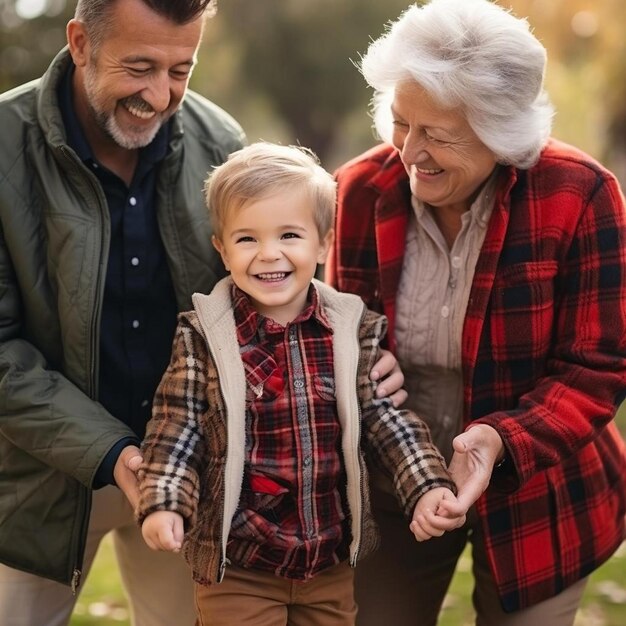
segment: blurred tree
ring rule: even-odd
[[[219,4],[222,33],[230,42],[238,42],[235,73],[239,82],[234,86],[237,102],[229,110],[236,111],[245,105],[242,101],[242,94],[256,102],[262,97],[271,107],[284,124],[288,140],[298,142],[311,148],[324,160],[345,140],[345,129],[351,115],[358,112],[367,131],[368,142],[373,143],[367,112],[367,104],[371,94],[353,63],[367,47],[369,40],[381,34],[387,21],[396,17],[407,5],[406,0],[388,0],[384,2],[364,2],[360,0],[319,0],[315,2],[300,0],[265,0],[261,2],[246,0],[230,0]],[[204,64],[203,76],[207,83],[221,68],[209,62]],[[213,46],[205,47],[206,57],[211,58]]]
[[[354,65],[372,40],[383,32],[387,21],[395,19],[408,5],[410,0],[317,0],[219,0],[219,15],[207,24],[199,65],[192,78],[192,87],[223,106],[243,124],[251,140],[261,139],[300,143],[314,149],[329,169],[375,143],[367,108],[371,93]],[[496,0],[520,16],[527,16],[536,34],[548,50],[547,87],[556,106],[555,135],[586,150],[607,164],[626,183],[626,3],[620,0]],[[76,0],[0,0],[0,87],[2,91],[40,75],[55,52],[64,44],[64,28],[74,9]]]
[[[537,36],[548,49],[547,88],[556,107],[555,135],[580,147],[599,159],[615,172],[624,187],[626,182],[626,4],[621,0],[552,0],[548,3],[540,0],[504,0],[499,3],[510,5],[518,16],[527,16]]]
[[[65,25],[73,13],[75,3],[70,0],[0,0],[0,91],[4,91],[12,87],[40,76],[48,65],[52,56],[65,44]]]

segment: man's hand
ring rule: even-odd
[[[396,358],[391,352],[381,349],[381,357],[374,365],[370,374],[371,381],[380,381],[376,390],[376,397],[379,398],[389,396],[392,401],[394,407],[398,407],[407,400],[407,393],[402,387],[404,383],[404,375],[399,366]]]
[[[505,449],[500,436],[494,428],[485,424],[478,424],[457,436],[453,441],[454,453],[448,469],[458,488],[457,501],[442,500],[440,513],[450,516],[466,512],[482,494],[488,486],[494,465],[504,456]]]
[[[133,510],[135,510],[139,501],[139,493],[137,476],[136,474],[143,460],[139,448],[131,445],[124,448],[118,458],[114,468],[113,475],[117,485],[123,492],[127,498]]]

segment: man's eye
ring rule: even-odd
[[[190,70],[170,70],[170,75],[174,78],[178,80],[185,80],[189,77],[190,73]]]
[[[408,124],[399,120],[393,120],[393,126],[397,128],[405,129],[408,128]]]

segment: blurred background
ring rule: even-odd
[[[329,170],[375,143],[367,108],[371,93],[354,65],[370,40],[381,35],[388,21],[396,18],[408,5],[407,0],[231,0],[219,0],[218,16],[208,22],[199,62],[191,81],[191,87],[216,102],[239,119],[251,140],[263,139],[290,143],[297,142],[313,149]],[[620,0],[499,0],[499,4],[513,9],[514,14],[527,18],[548,51],[547,87],[557,110],[554,135],[576,145],[602,161],[626,185],[626,3]],[[40,75],[65,40],[65,23],[72,16],[76,0],[0,0],[0,92]]]
[[[396,18],[409,4],[408,0],[219,0],[219,14],[208,22],[198,64],[190,86],[227,110],[241,123],[251,141],[259,139],[300,144],[312,148],[330,170],[376,143],[368,110],[371,93],[354,65],[372,40],[382,34],[388,21]],[[626,189],[626,1],[617,0],[501,0],[497,3],[512,9],[516,15],[527,18],[548,51],[547,87],[557,110],[553,135],[586,151],[612,170]],[[54,54],[65,44],[65,24],[72,17],[76,0],[0,0],[0,92],[42,75]],[[109,626],[130,624],[109,539],[104,542],[93,569],[78,602],[71,626]],[[591,577],[575,626],[623,626],[626,622],[626,543],[617,554]],[[453,582],[441,620],[442,626],[459,626],[472,623],[469,559],[465,554]],[[626,434],[626,405],[616,420]]]

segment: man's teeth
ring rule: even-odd
[[[443,171],[442,169],[430,169],[420,168],[416,168],[419,173],[428,174],[437,174]]]
[[[132,105],[127,105],[126,108],[131,114],[141,119],[147,120],[152,118],[157,113],[153,110],[151,111],[147,111]]]
[[[265,273],[257,274],[257,277],[262,280],[277,281],[281,280],[285,278],[288,272],[273,272],[271,273]]]

